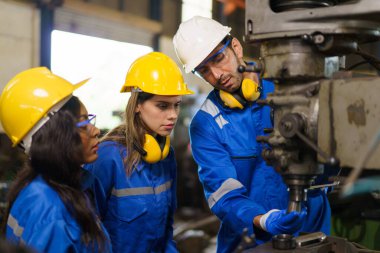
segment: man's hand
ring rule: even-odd
[[[273,209],[268,212],[260,217],[259,216],[259,220],[255,218],[254,222],[256,226],[259,224],[262,229],[274,235],[281,234],[293,234],[299,232],[307,215],[306,210],[302,210],[301,212],[292,211],[291,213],[288,213],[284,210]]]

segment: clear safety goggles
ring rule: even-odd
[[[228,53],[226,49],[229,45],[230,44],[232,39],[228,39],[222,48],[221,48],[210,57],[203,62],[195,68],[192,72],[205,79],[207,78],[210,73],[211,75],[210,68],[211,67],[222,67],[228,60]]]

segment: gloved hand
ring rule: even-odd
[[[261,216],[260,221],[260,225],[262,229],[274,235],[281,234],[294,234],[300,230],[306,217],[306,209],[304,209],[300,212],[293,211],[290,213],[286,213],[286,210],[273,209]]]

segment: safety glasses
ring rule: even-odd
[[[96,122],[96,115],[94,114],[87,114],[89,115],[84,115],[80,117],[86,117],[87,119],[83,121],[78,122],[76,125],[78,128],[87,128],[87,125],[91,125],[95,126]]]
[[[214,67],[219,67],[223,65],[226,61],[228,58],[227,52],[225,51],[231,42],[232,39],[228,39],[224,46],[216,52],[210,57],[195,68],[192,72],[204,78],[209,72],[208,67],[206,66],[210,65]]]

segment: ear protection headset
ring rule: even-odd
[[[221,90],[219,94],[221,99],[227,107],[232,108],[236,108],[243,109],[247,102],[252,102],[256,100],[260,97],[260,91],[259,86],[255,81],[246,78],[242,82],[241,86],[240,87],[237,91],[233,93],[229,93],[225,91]]]
[[[169,152],[170,144],[170,136],[165,137],[157,135],[157,137],[156,138],[149,134],[145,134],[145,142],[142,149],[136,145],[134,145],[135,149],[142,155],[142,159],[148,163],[156,163],[166,158]]]

